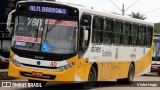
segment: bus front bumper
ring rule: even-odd
[[[59,82],[63,81],[62,82],[64,81],[71,82],[75,81],[75,70],[76,66],[74,66],[66,70],[61,72],[57,72],[49,70],[44,70],[29,68],[18,67],[13,64],[12,61],[9,61],[9,68],[8,75],[14,77],[19,78],[30,79],[34,80],[47,81],[61,81]]]

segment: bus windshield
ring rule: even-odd
[[[75,21],[61,20],[51,19],[37,18],[33,17],[17,16],[15,20],[14,37],[12,43],[12,47],[23,50],[26,50],[40,52],[52,53],[61,54],[65,54],[74,53],[76,49],[76,40],[77,22]]]

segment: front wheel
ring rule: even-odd
[[[31,83],[36,83],[40,84],[39,87],[42,86],[40,87],[44,87],[47,82],[45,81],[41,81],[28,79],[28,82]]]
[[[89,73],[88,77],[88,81],[82,84],[82,86],[84,89],[88,89],[92,88],[97,80],[97,76],[95,68],[92,66]]]

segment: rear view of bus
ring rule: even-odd
[[[77,9],[67,6],[54,3],[42,2],[19,2],[17,5],[16,10],[12,12],[12,18],[14,15],[15,19],[15,25],[13,30],[12,31],[13,34],[10,57],[9,72],[9,76],[17,77],[22,78],[26,78],[30,81],[28,82],[43,81],[75,81],[75,65],[77,61],[78,57],[77,56],[77,37],[78,22],[79,14]]]
[[[160,75],[160,35],[159,34],[155,34],[154,37],[154,48],[153,52],[152,59],[151,72],[157,72],[159,77]]]

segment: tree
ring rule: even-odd
[[[136,13],[132,12],[131,16],[130,14],[129,16],[133,18],[144,20],[146,19],[145,15],[143,15],[138,12]]]
[[[155,23],[154,26],[154,30],[156,34],[159,34],[160,32],[160,23]]]

